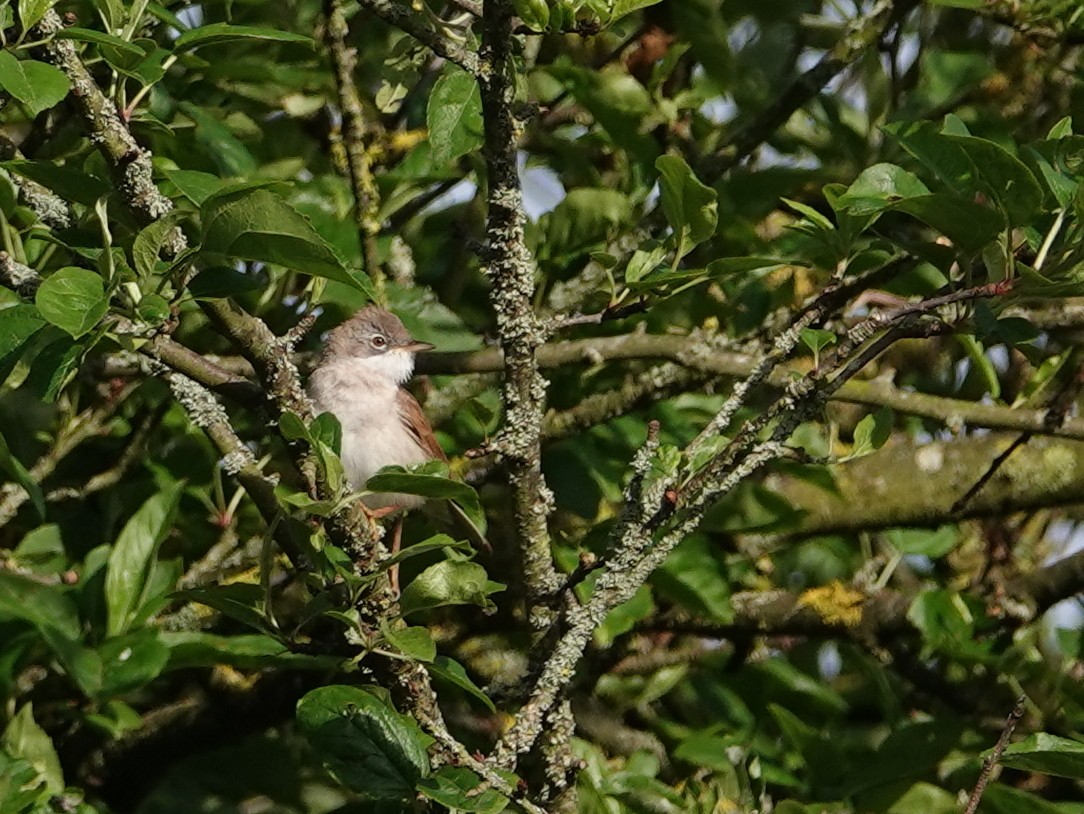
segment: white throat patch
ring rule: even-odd
[[[414,357],[412,353],[401,349],[393,349],[382,354],[370,357],[357,361],[370,371],[393,380],[396,384],[401,385],[410,379],[414,365]]]

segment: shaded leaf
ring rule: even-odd
[[[1077,779],[1084,779],[1084,742],[1069,739],[1043,732],[1030,735],[1023,740],[1008,746],[1004,751],[999,761],[1002,765],[1026,771]]]
[[[686,235],[692,246],[705,241],[714,234],[718,218],[716,191],[700,182],[684,159],[670,155],[663,155],[656,160],[655,165],[660,174],[661,204],[668,221],[676,236]]]
[[[432,663],[427,668],[433,676],[448,682],[465,691],[470,695],[480,701],[492,712],[496,711],[495,705],[470,678],[463,666],[454,660],[445,656],[437,655]]]
[[[185,31],[174,42],[174,49],[177,53],[208,45],[217,45],[244,40],[258,40],[304,44],[310,47],[315,47],[315,43],[310,37],[290,32],[265,27],[243,26],[224,23],[214,23]]]
[[[40,161],[21,159],[13,159],[0,163],[3,168],[36,182],[55,192],[62,198],[87,206],[93,206],[100,198],[109,193],[111,189],[108,183],[94,175],[49,161]]]
[[[369,292],[371,287],[366,276],[359,272],[355,275],[348,272],[334,250],[314,229],[311,222],[278,196],[266,189],[245,188],[240,190],[226,189],[210,196],[201,205],[204,250],[240,258],[276,264],[307,274],[344,283],[363,292]]]
[[[473,772],[462,767],[444,766],[437,773],[420,781],[417,785],[417,789],[436,802],[453,810],[477,814],[498,814],[508,806],[509,800],[493,788],[483,784],[480,778]]]
[[[358,687],[333,685],[317,689],[305,695],[297,705],[297,725],[332,774],[347,787],[370,800],[400,800],[412,797],[418,782],[430,772],[424,738],[413,721],[392,709],[376,695]]]
[[[5,438],[0,433],[0,470],[6,473],[16,483],[25,488],[39,517],[43,522],[45,518],[45,498],[39,485],[22,463],[12,454]]]
[[[76,607],[66,594],[52,586],[48,586],[37,580],[6,570],[0,570],[0,619],[20,619],[30,623],[39,630],[51,629],[70,640],[77,640],[81,632],[81,626]]]
[[[170,531],[183,489],[182,483],[174,482],[147,500],[126,523],[111,550],[108,562],[105,584],[105,593],[108,618],[107,631],[111,637],[127,631],[145,598],[145,593],[158,547]]]
[[[271,632],[271,625],[264,612],[265,599],[263,590],[259,585],[239,582],[235,583],[182,590],[175,593],[178,597],[206,605],[233,619],[264,632]]]

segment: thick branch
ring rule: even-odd
[[[951,507],[973,480],[1013,439],[1002,435],[916,445],[909,443],[891,443],[874,454],[830,468],[836,490],[828,491],[789,475],[771,475],[766,484],[803,514],[793,534],[810,535],[904,526],[936,526],[965,518],[1007,514],[1016,511],[1081,503],[1084,498],[1084,443],[1052,438],[1036,438],[1014,452],[995,476],[957,513]]]
[[[599,364],[606,361],[648,359],[666,359],[708,374],[731,377],[747,377],[757,368],[757,359],[751,355],[726,349],[718,339],[697,334],[686,336],[633,333],[624,335],[546,344],[538,348],[537,359],[541,368],[558,368],[573,364]],[[1047,410],[1020,409],[902,390],[883,378],[869,381],[849,381],[832,395],[832,400],[875,407],[889,407],[903,413],[940,421],[950,426],[967,426],[1032,432],[1036,434],[1084,440],[1084,418],[1069,418],[1061,426],[1048,426]],[[493,347],[481,351],[425,355],[419,359],[419,372],[434,374],[492,372],[504,369],[500,352]],[[765,382],[775,388],[784,388],[793,378],[788,369],[777,369]]]
[[[513,11],[509,0],[488,0],[484,8],[481,57],[490,68],[479,75],[485,131],[483,151],[487,170],[487,243],[484,258],[492,285],[491,299],[496,316],[498,337],[505,358],[504,427],[493,447],[506,462],[513,493],[517,530],[530,623],[535,631],[545,630],[553,621],[552,601],[560,583],[552,562],[547,523],[554,501],[541,472],[541,431],[547,384],[539,372],[535,356],[546,335],[532,304],[534,293],[534,263],[525,243],[522,193],[516,162],[519,125],[513,114],[515,83],[512,32]]]

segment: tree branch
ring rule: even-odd
[[[413,10],[409,4],[400,4],[391,0],[359,0],[360,6],[391,25],[400,29],[431,49],[435,53],[473,74],[478,75],[481,70],[481,61],[478,54],[466,48],[431,28],[423,21],[421,15]]]
[[[355,218],[365,269],[379,293],[383,291],[385,276],[378,260],[376,238],[380,230],[379,214],[379,195],[373,175],[366,143],[366,125],[364,113],[353,75],[356,59],[356,50],[347,46],[346,37],[349,31],[343,12],[341,0],[325,0],[325,43],[330,55],[338,96],[338,105],[345,124],[343,142],[355,205]]]
[[[505,358],[504,426],[492,447],[506,462],[512,488],[529,623],[534,632],[542,632],[554,621],[553,600],[560,583],[552,561],[547,523],[554,501],[541,472],[541,431],[547,384],[539,372],[536,354],[545,339],[544,327],[533,309],[535,265],[525,243],[522,193],[517,167],[517,140],[520,126],[514,117],[515,70],[512,33],[513,10],[508,0],[488,0],[483,10],[481,57],[489,69],[479,74],[485,133],[483,152],[487,170],[487,244],[482,257],[492,284],[491,299],[497,322],[498,339]]]
[[[892,26],[897,23],[918,4],[916,0],[878,0],[869,13],[853,23],[848,32],[817,64],[796,79],[764,110],[735,133],[726,146],[705,160],[701,170],[701,177],[710,179],[719,178],[748,156],[790,118],[793,113],[814,98],[837,75],[870,50]]]

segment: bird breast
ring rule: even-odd
[[[360,489],[382,467],[392,465],[407,466],[425,461],[429,458],[403,423],[397,399],[399,386],[382,371],[369,370],[366,361],[349,360],[321,365],[310,378],[309,391],[317,412],[332,412],[342,425],[342,442],[340,454],[345,473],[353,488]],[[363,501],[372,509],[395,505],[410,507],[422,504],[423,500],[415,496],[395,494],[368,495]]]

